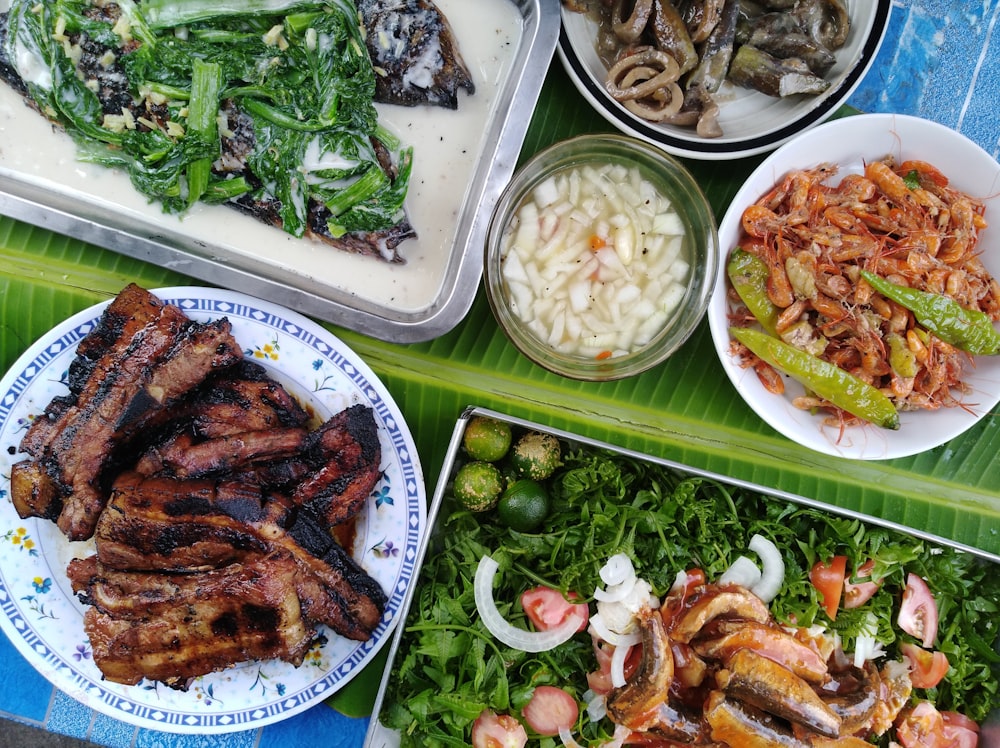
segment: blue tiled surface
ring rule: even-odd
[[[998,91],[1000,87],[1000,3],[989,0],[978,2],[950,2],[946,0],[896,0],[893,5],[888,32],[873,67],[848,102],[861,111],[913,114],[937,121],[960,132],[978,144],[995,158],[1000,157],[1000,119],[997,115]]]
[[[889,31],[871,71],[848,102],[860,111],[914,114],[934,120],[960,131],[996,158],[1000,155],[1000,122],[996,110],[1000,85],[1000,3],[989,0],[968,3],[940,0],[897,0],[893,5]],[[267,728],[222,736],[180,736],[132,727],[86,708],[51,687],[4,638],[0,636],[0,671],[5,685],[0,692],[0,715],[114,748],[186,748],[224,746],[228,748],[285,748],[291,746],[324,746],[328,748],[352,748],[360,745],[367,726],[367,719],[348,718],[323,705]]]

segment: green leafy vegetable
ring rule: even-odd
[[[704,478],[681,475],[667,468],[634,458],[566,445],[562,465],[547,483],[553,504],[542,529],[532,534],[511,531],[488,514],[466,512],[450,497],[445,500],[420,576],[380,718],[388,726],[401,731],[404,746],[468,746],[471,724],[484,708],[517,714],[537,684],[559,685],[582,702],[588,686],[586,674],[597,669],[590,638],[585,632],[552,651],[534,654],[512,650],[495,641],[479,621],[473,598],[473,579],[480,557],[489,553],[501,566],[495,597],[500,612],[516,626],[531,628],[517,598],[526,590],[540,583],[591,602],[602,565],[615,553],[625,552],[659,597],[665,595],[680,571],[701,567],[709,581],[717,579],[746,548],[755,532],[770,538],[781,549],[786,567],[784,584],[770,607],[777,620],[805,627],[818,623],[838,632],[848,653],[874,613],[878,640],[888,658],[899,659],[899,644],[911,639],[894,622],[908,572],[918,573],[932,586],[941,614],[938,644],[953,668],[937,688],[915,692],[915,697],[932,699],[941,710],[953,709],[981,722],[1000,700],[997,609],[1000,601],[1000,575],[985,562],[957,550],[931,547],[923,540]],[[841,609],[834,622],[826,618],[819,593],[808,580],[813,563],[845,554],[849,570],[874,559],[873,579],[881,580],[881,587],[868,603],[856,609]],[[580,744],[610,739],[613,727],[608,721],[592,723],[584,709],[573,732]],[[554,746],[552,739],[535,737],[531,745]]]
[[[243,197],[277,206],[284,230],[299,237],[310,227],[310,210],[326,205],[330,234],[387,229],[401,222],[413,154],[380,127],[373,101],[376,80],[355,6],[347,0],[230,0],[220,3],[207,0],[127,0],[107,6],[90,0],[14,1],[10,9],[7,42],[10,59],[22,61],[20,74],[41,110],[75,137],[81,159],[126,170],[136,188],[170,212],[184,212],[196,201],[222,202]],[[120,110],[97,94],[97,75],[123,81]],[[239,164],[243,149],[249,172]]]

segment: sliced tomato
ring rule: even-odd
[[[938,623],[938,609],[934,598],[926,582],[916,574],[910,573],[903,593],[901,605],[897,618],[897,623],[903,631],[920,640],[924,648],[932,647],[937,635]]]
[[[978,734],[980,731],[980,726],[973,720],[965,715],[958,712],[950,711],[942,711],[941,714],[945,724],[969,730]]]
[[[946,655],[939,651],[932,651],[924,649],[912,643],[907,642],[900,645],[901,652],[909,662],[911,683],[914,687],[923,689],[932,688],[938,684],[949,670],[949,663]]]
[[[816,562],[810,572],[810,581],[820,594],[823,599],[823,605],[829,619],[835,619],[839,608],[845,580],[847,557],[839,555],[834,557],[828,562]]]
[[[611,663],[614,647],[594,636],[593,641],[593,648],[598,667],[595,671],[588,673],[587,678],[589,688],[597,694],[602,695],[607,694],[613,687],[611,676]]]
[[[977,748],[980,728],[977,723],[961,713],[949,711],[943,711],[941,715],[944,723],[943,734],[947,745],[951,748]]]
[[[561,729],[570,730],[575,724],[579,715],[579,704],[569,693],[558,687],[543,685],[535,688],[531,698],[522,710],[522,716],[530,728],[542,736],[557,736]]]
[[[942,715],[930,702],[922,701],[914,706],[904,710],[896,721],[896,737],[899,743],[906,748],[941,748],[944,737],[944,721]]]
[[[594,636],[593,645],[596,659],[598,663],[598,669],[587,674],[588,687],[596,694],[604,695],[611,691],[613,687],[611,671],[611,662],[615,647]],[[637,671],[641,661],[641,646],[635,646],[630,649],[624,664],[624,673],[627,680]]]
[[[529,619],[533,623],[537,630],[546,631],[558,627],[571,617],[577,617],[580,621],[577,631],[583,631],[587,626],[589,619],[589,609],[586,603],[575,604],[566,599],[560,591],[544,586],[539,586],[521,593],[521,605]]]
[[[527,744],[528,736],[525,728],[515,717],[505,714],[499,715],[488,709],[483,711],[473,723],[472,732],[472,748],[523,748]]]
[[[896,738],[906,748],[976,748],[979,736],[979,726],[969,718],[957,712],[939,712],[930,702],[924,701],[902,712],[896,723]]]
[[[880,587],[880,582],[866,581],[851,582],[849,577],[844,581],[843,604],[846,609],[851,609],[859,607],[871,599]],[[874,560],[870,559],[858,567],[853,577],[861,580],[870,578],[874,565]]]

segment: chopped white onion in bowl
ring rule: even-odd
[[[686,342],[703,317],[720,257],[714,214],[697,182],[682,164],[648,143],[616,134],[593,133],[562,140],[537,153],[522,166],[502,193],[491,215],[484,256],[484,280],[488,304],[508,338],[528,359],[556,374],[585,381],[609,381],[639,374],[664,361]]]
[[[541,181],[514,214],[510,228],[503,237],[503,279],[510,293],[512,310],[537,336],[558,352],[590,359],[623,356],[648,344],[667,322],[683,300],[691,268],[686,255],[684,224],[668,199],[635,166],[586,164],[566,169]]]

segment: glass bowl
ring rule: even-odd
[[[686,341],[704,315],[713,288],[719,259],[717,226],[704,194],[685,167],[663,151],[639,139],[617,134],[592,134],[563,140],[538,153],[519,169],[497,202],[487,233],[484,274],[487,297],[495,317],[514,346],[537,365],[568,378],[593,381],[614,380],[638,374],[664,361]]]

